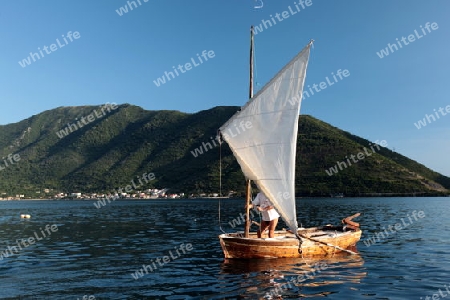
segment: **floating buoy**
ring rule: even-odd
[[[22,218],[26,218],[27,219],[31,218],[31,215],[27,214],[21,214],[20,217]]]

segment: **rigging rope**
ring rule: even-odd
[[[218,130],[217,133],[219,145],[219,197],[222,197],[222,180],[221,182],[222,174],[222,157],[221,153],[222,149],[221,147],[222,143],[221,135],[220,134],[220,130]],[[225,234],[227,233],[222,229],[221,222],[221,198],[219,198],[219,205],[218,209],[219,217],[219,227],[221,231]]]
[[[259,217],[259,224],[263,223],[262,222],[262,215],[260,211],[254,208],[252,208],[254,212],[255,211],[256,211]],[[253,188],[251,188],[250,198],[250,202],[252,203],[252,199],[254,199],[253,197],[254,191],[253,193]]]
[[[218,129],[216,139],[218,140],[219,144],[219,196],[222,197],[222,157],[221,153],[222,149],[221,147],[222,143],[220,132]]]
[[[222,229],[221,222],[221,200],[219,197],[219,205],[218,209],[219,217],[219,227],[221,231],[225,234],[227,233]]]
[[[259,87],[260,85],[260,84],[257,79],[258,79],[257,69],[256,54],[256,46],[254,40],[253,43],[254,44],[253,51],[253,64],[255,73],[255,77],[254,75],[256,86]],[[259,92],[259,89],[258,90]]]

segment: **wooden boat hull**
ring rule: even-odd
[[[302,257],[329,256],[342,251],[334,247],[328,246],[322,243],[327,243],[344,249],[353,248],[360,239],[362,231],[359,229],[346,231],[342,226],[324,226],[305,229],[299,229],[298,233],[309,238],[312,238],[320,242],[313,241],[306,238],[302,238],[302,244],[290,231],[275,231],[275,238],[257,238],[256,233],[250,233],[249,238],[244,238],[244,232],[224,234],[219,235],[220,243],[226,258],[291,258]]]

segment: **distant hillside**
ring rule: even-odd
[[[219,192],[219,148],[213,140],[219,127],[237,111],[240,107],[218,107],[192,114],[175,111],[146,111],[139,107],[126,104],[114,109],[97,106],[61,107],[38,114],[18,123],[0,126],[0,153],[8,165],[0,171],[0,192],[4,195],[13,195],[20,193],[36,197],[46,189],[65,192],[107,192],[126,185],[132,180],[145,173],[155,172],[156,180],[148,182],[145,187],[171,188],[175,192],[195,193]],[[310,116],[300,116],[299,127],[296,192],[298,196],[328,196],[332,193],[343,193],[348,196],[376,193],[403,193],[432,194],[448,193],[450,188],[450,178],[435,172],[408,158],[384,148],[352,165],[344,168],[331,176],[325,172],[351,155],[370,148],[368,141],[329,125]],[[222,144],[222,191],[243,191],[244,178],[228,146]],[[20,161],[9,165],[8,154],[20,154]]]

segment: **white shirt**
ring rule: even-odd
[[[273,205],[267,197],[261,192],[259,193],[258,193],[254,200],[252,202],[253,206],[258,206],[258,205],[263,209],[264,209],[269,206],[273,206]],[[270,221],[280,217],[280,216],[275,209],[270,209],[266,211],[261,211],[263,221]]]

